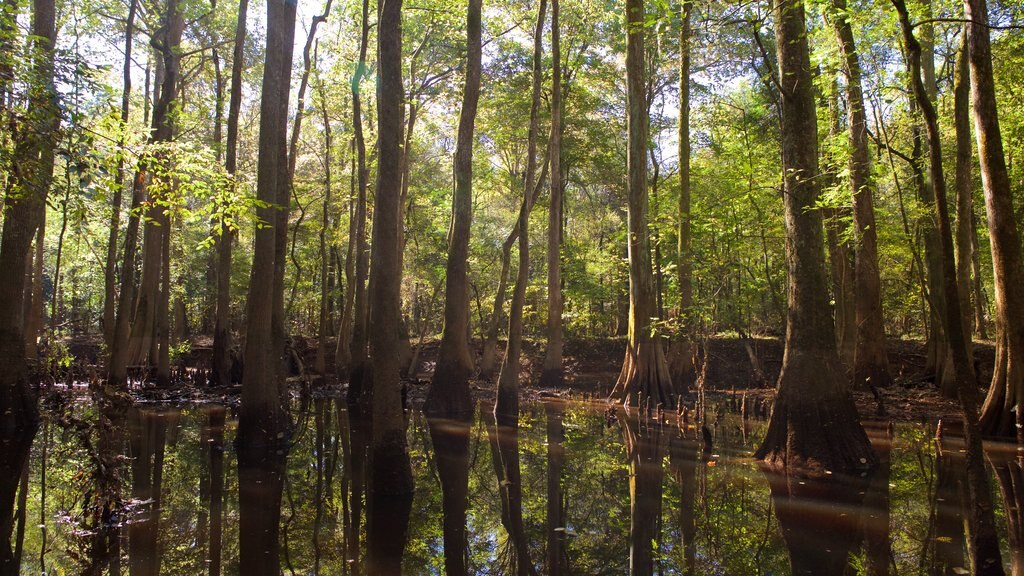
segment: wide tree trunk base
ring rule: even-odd
[[[794,471],[798,470],[812,475],[819,474],[868,471],[878,465],[878,459],[858,419],[858,414],[851,395],[840,379],[840,373],[830,354],[789,350],[786,355],[774,407],[767,432],[761,446],[755,454],[770,469]]]
[[[610,401],[618,402],[628,405],[634,401],[642,408],[644,403],[650,403],[646,408],[674,407],[677,396],[668,368],[664,352],[659,341],[648,339],[627,347],[626,355],[617,381],[609,397]]]
[[[429,417],[458,418],[473,415],[473,404],[469,387],[470,371],[454,362],[445,362],[439,359],[434,373],[426,400],[423,406],[423,410]]]
[[[697,377],[695,358],[697,351],[697,346],[689,340],[684,338],[678,338],[672,342],[672,346],[669,353],[669,372],[676,391],[680,394],[687,393],[696,381]]]
[[[990,388],[980,412],[979,426],[983,436],[1010,439],[1016,439],[1020,445],[1024,446],[1024,385],[1024,345],[1018,350],[1013,350],[1008,341],[1008,335],[1001,333],[997,336],[997,345],[995,367]]]
[[[539,381],[539,386],[542,388],[559,388],[563,386],[564,382],[564,369],[560,366],[556,368],[543,368]]]

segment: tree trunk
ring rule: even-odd
[[[866,110],[862,91],[861,68],[852,29],[848,19],[846,0],[833,0],[835,32],[841,49],[846,80],[845,86],[851,155],[849,165],[850,181],[853,203],[855,270],[855,320],[857,328],[853,370],[855,387],[877,388],[889,386],[892,382],[886,350],[881,288],[878,261],[877,237],[873,201],[876,186],[873,180],[868,139]]]
[[[677,315],[681,323],[670,353],[670,373],[678,391],[682,393],[687,390],[696,377],[693,357],[695,349],[693,345],[694,327],[691,309],[693,305],[692,266],[691,176],[690,171],[691,150],[690,139],[690,101],[691,43],[692,33],[691,18],[693,1],[683,1],[681,5],[679,72],[678,161],[679,167],[679,195],[677,211],[677,254],[676,267],[679,296]]]
[[[53,174],[53,151],[58,138],[59,118],[54,80],[55,8],[53,0],[33,0],[32,36],[36,56],[33,63],[26,125],[38,128],[26,131],[22,139],[15,144],[12,181],[5,198],[3,230],[0,239],[0,268],[9,272],[0,276],[0,365],[4,366],[0,379],[0,413],[5,415],[0,426],[2,432],[24,431],[35,427],[38,420],[36,397],[29,376],[25,353],[24,320],[25,276],[32,240],[38,226]]]
[[[561,161],[562,111],[561,83],[562,79],[559,14],[559,0],[551,0],[552,17],[551,30],[552,60],[551,125],[548,152],[551,168],[548,225],[547,276],[548,303],[547,334],[547,347],[539,385],[547,387],[560,387],[563,380],[563,333],[562,320],[563,300],[561,292],[561,265],[560,258],[562,218],[563,186]]]
[[[974,320],[971,305],[971,279],[973,224],[972,177],[972,150],[970,120],[970,79],[967,49],[966,29],[961,46],[956,57],[954,91],[954,120],[956,144],[955,182],[956,204],[956,267],[958,291],[966,349],[968,358],[973,360],[973,347],[970,328]],[[944,396],[955,399],[956,391],[947,386],[941,390]]]
[[[469,450],[472,418],[463,420],[429,419],[428,423],[442,494],[444,564],[446,574],[452,576],[468,576],[469,570],[467,563],[469,551],[468,545],[467,520],[470,454]]]
[[[414,483],[407,444],[399,365],[396,361],[399,341],[398,330],[401,317],[400,221],[402,125],[402,39],[401,20],[402,0],[388,0],[381,7],[378,28],[378,62],[379,78],[377,98],[378,145],[379,149],[377,183],[373,226],[371,282],[373,287],[370,311],[373,328],[371,339],[373,414],[370,480],[368,500],[367,547],[368,575],[397,573],[406,540],[409,516],[412,506]]]
[[[318,349],[316,361],[316,370],[321,377],[326,377],[327,356],[328,354],[327,341],[332,331],[331,313],[331,285],[329,273],[331,259],[327,239],[327,235],[330,224],[332,185],[331,161],[333,154],[333,133],[327,108],[325,87],[321,79],[319,86],[324,136],[325,153],[324,164],[324,195],[322,225],[319,235],[319,245],[321,260],[321,289],[320,314],[318,330]]]
[[[349,142],[350,162],[350,186],[348,208],[349,224],[348,239],[344,264],[344,286],[341,304],[341,319],[338,331],[335,355],[335,366],[336,376],[339,380],[348,374],[351,358],[351,347],[353,332],[353,317],[355,296],[356,274],[355,252],[356,238],[356,211],[357,195],[356,191],[357,175],[356,155],[355,151],[356,143],[354,138]]]
[[[532,93],[530,117],[527,140],[526,171],[524,181],[524,201],[519,214],[519,266],[509,310],[509,327],[506,348],[499,375],[494,411],[499,420],[517,422],[519,411],[519,380],[523,322],[523,310],[530,270],[529,249],[529,214],[532,209],[533,199],[532,194],[535,185],[536,157],[542,77],[543,31],[547,8],[547,0],[540,0],[534,34]]]
[[[240,415],[236,443],[255,446],[281,442],[288,426],[287,417],[278,388],[278,360],[280,352],[275,346],[272,318],[276,290],[284,291],[275,281],[275,228],[278,224],[255,230],[254,253],[246,315],[248,322]],[[284,0],[269,0],[267,4],[268,24],[260,115],[259,158],[257,177],[257,198],[267,204],[257,210],[257,217],[264,222],[275,223],[278,211],[273,206],[277,201],[288,166],[283,163],[286,147],[288,102],[296,6]]]
[[[839,472],[869,469],[876,464],[877,459],[860,424],[849,388],[841,379],[823,260],[822,214],[815,207],[820,195],[818,184],[817,123],[803,0],[775,0],[774,11],[782,112],[782,148],[785,188],[786,257],[789,280],[787,327],[785,349],[775,405],[765,438],[755,456],[773,468]]]
[[[225,214],[221,216],[219,233],[216,240],[217,258],[217,288],[212,370],[214,383],[224,386],[231,385],[231,353],[232,341],[230,325],[230,298],[232,246],[237,230],[232,218]],[[234,42],[229,100],[225,162],[225,169],[229,176],[229,184],[234,189],[237,185],[236,179],[239,116],[242,93],[242,74],[244,66],[244,49],[247,32],[246,27],[248,0],[239,0],[239,5]]]
[[[481,13],[482,0],[469,0],[467,16],[467,56],[465,85],[455,155],[454,176],[455,182],[446,276],[444,325],[437,363],[424,409],[430,415],[452,417],[472,413],[473,409],[468,383],[474,368],[469,346],[469,294],[468,267],[470,232],[472,217],[472,168],[474,133],[481,79],[482,36]]]
[[[658,544],[660,540],[660,523],[662,511],[663,479],[664,473],[662,464],[666,454],[668,435],[664,425],[658,420],[645,418],[643,414],[632,415],[620,410],[620,421],[630,469],[630,548],[629,575],[634,576],[647,576],[655,573],[656,559],[659,555]]]
[[[952,234],[950,230],[942,159],[941,136],[938,119],[921,74],[922,45],[916,40],[904,0],[892,0],[898,13],[907,53],[908,66],[914,97],[923,115],[929,142],[930,176],[935,195],[935,222],[941,243],[945,302],[944,326],[950,344],[958,395],[964,419],[968,497],[971,507],[968,517],[970,536],[968,542],[973,574],[1002,574],[998,536],[995,528],[990,487],[983,460],[984,455],[978,421],[975,376],[964,345],[964,332],[956,279]]]
[[[1022,260],[1020,235],[1014,215],[1011,188],[1004,155],[995,94],[986,4],[985,0],[964,0],[965,17],[969,22],[967,33],[972,98],[974,105],[974,119],[988,219],[995,284],[997,362],[991,385],[982,409],[981,426],[985,434],[1007,438],[1016,437],[1019,445],[1024,446],[1024,264]]]
[[[564,407],[560,401],[549,401],[545,403],[546,423],[547,461],[546,529],[547,535],[546,566],[548,576],[558,576],[568,573],[566,508],[562,486],[565,455],[565,429],[563,425],[563,415]]]
[[[627,87],[628,177],[627,187],[628,203],[628,247],[630,303],[628,344],[623,365],[610,399],[628,404],[639,395],[641,404],[649,400],[656,406],[674,406],[677,394],[669,374],[666,358],[659,337],[651,333],[650,321],[657,315],[655,286],[653,280],[648,226],[647,167],[648,121],[646,100],[644,30],[645,14],[643,0],[626,0],[627,41],[626,54]]]

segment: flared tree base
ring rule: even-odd
[[[646,339],[627,347],[626,355],[617,381],[609,397],[610,401],[629,405],[635,402],[640,408],[674,407],[678,395],[672,381],[663,349],[658,340]]]

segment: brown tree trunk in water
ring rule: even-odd
[[[125,186],[125,150],[128,130],[127,126],[129,118],[132,85],[131,80],[132,53],[134,34],[134,24],[138,6],[138,0],[130,0],[124,39],[124,60],[122,76],[121,125],[122,134],[120,140],[121,156],[118,160],[111,204],[111,217],[109,227],[107,251],[104,273],[104,299],[103,322],[104,340],[109,349],[113,344],[116,324],[115,312],[117,296],[116,292],[117,276],[117,250],[124,190]]]
[[[280,547],[280,526],[282,497],[286,470],[286,453],[274,450],[244,449],[238,452],[238,525],[239,540],[238,553],[240,574],[259,576],[278,576],[281,572],[279,555]],[[281,166],[282,173],[286,167]],[[280,155],[275,160],[280,161]]]
[[[247,331],[241,405],[236,443],[255,446],[281,442],[288,426],[288,420],[278,388],[278,359],[281,352],[275,347],[272,320],[276,289],[284,290],[275,281],[275,225],[255,230],[254,254],[247,307],[248,327]],[[264,222],[275,223],[278,211],[274,208],[287,168],[284,163],[287,133],[287,114],[296,6],[285,0],[269,0],[267,4],[268,26],[260,114],[259,159],[257,178],[257,198],[267,205],[257,210],[257,216]]]
[[[232,246],[237,230],[225,217],[220,220],[220,229],[216,240],[217,258],[217,290],[213,350],[212,375],[214,382],[222,386],[231,385],[231,352],[232,342],[230,324],[230,289],[232,254]],[[236,187],[235,175],[237,164],[239,117],[242,93],[242,76],[244,61],[244,46],[247,33],[246,22],[248,7],[248,0],[239,0],[238,12],[234,42],[229,100],[225,162],[225,167],[230,179],[230,186]]]
[[[362,12],[361,35],[358,61],[351,82],[354,136],[356,149],[357,199],[355,210],[355,222],[349,225],[354,231],[354,239],[350,237],[350,244],[354,246],[355,270],[355,283],[350,283],[349,288],[353,293],[352,335],[349,341],[349,354],[347,366],[349,382],[347,396],[349,403],[357,402],[362,395],[363,376],[367,359],[367,292],[368,258],[366,240],[367,198],[367,184],[366,149],[362,121],[360,83],[367,71],[366,59],[369,30],[369,0],[363,0]]]
[[[25,276],[32,240],[40,221],[40,213],[45,207],[45,201],[52,180],[54,159],[53,152],[59,126],[59,113],[56,109],[57,97],[54,82],[55,6],[53,0],[33,0],[32,36],[36,56],[32,64],[32,74],[26,123],[40,129],[26,131],[23,138],[15,144],[12,183],[4,200],[4,217],[2,235],[0,239],[0,269],[10,272],[0,276],[0,365],[4,366],[0,379],[0,413],[5,415],[0,426],[2,432],[24,431],[34,428],[38,420],[37,398],[28,375],[29,366],[25,356],[24,318]]]
[[[671,432],[668,444],[670,472],[679,489],[679,530],[683,561],[682,575],[696,576],[696,513],[695,506],[697,490],[696,482],[697,478],[696,473],[701,449],[694,438],[685,438],[685,428]]]
[[[500,369],[494,411],[500,421],[517,422],[519,411],[519,379],[523,324],[523,311],[530,271],[529,246],[529,215],[532,210],[533,200],[532,194],[535,186],[536,156],[542,78],[543,32],[547,8],[547,0],[540,0],[534,32],[532,91],[530,118],[527,141],[526,173],[524,180],[524,202],[519,214],[519,266],[509,310],[509,327],[505,353]]]
[[[930,176],[935,194],[935,222],[941,243],[945,302],[944,326],[950,343],[959,400],[963,412],[966,458],[970,535],[968,543],[972,565],[971,572],[975,574],[1003,574],[988,478],[983,461],[984,455],[978,421],[975,377],[966,349],[956,281],[956,274],[942,160],[941,137],[937,116],[922,79],[921,68],[922,47],[915,37],[904,0],[892,0],[898,13],[907,53],[908,66],[914,97],[923,115],[929,140]]]
[[[995,94],[986,4],[985,0],[964,0],[965,17],[968,21],[967,34],[975,130],[979,150],[981,170],[988,219],[995,284],[997,362],[990,388],[981,411],[981,426],[984,434],[1017,439],[1019,446],[1024,446],[1024,263],[1022,259],[1020,234],[1014,214],[1011,188],[1004,155]]]
[[[652,272],[648,225],[647,168],[648,122],[646,99],[644,31],[645,14],[643,0],[626,0],[627,41],[626,56],[627,88],[628,176],[628,249],[630,296],[629,332],[625,360],[609,400],[628,403],[638,395],[642,403],[651,400],[651,406],[674,406],[677,395],[671,379],[660,338],[651,333],[650,321],[657,315],[656,294]]]
[[[401,315],[401,260],[400,256],[401,198],[402,99],[403,95],[402,60],[401,0],[386,0],[381,7],[378,26],[378,71],[377,114],[379,155],[373,226],[370,317],[373,327],[370,342],[372,365],[372,432],[370,482],[368,498],[367,548],[368,574],[394,574],[399,566],[406,539],[409,515],[412,507],[414,483],[406,438],[404,411],[397,358]]]
[[[518,416],[510,418],[498,413],[497,419],[482,409],[481,416],[487,429],[492,463],[496,476],[501,507],[501,522],[507,534],[506,567],[505,573],[520,576],[536,576],[537,571],[530,557],[530,549],[523,520],[522,481],[520,466],[518,434]]]
[[[547,272],[548,307],[547,329],[547,346],[539,385],[546,387],[560,387],[563,381],[563,328],[562,323],[563,301],[561,290],[561,264],[560,260],[562,217],[563,187],[561,161],[562,109],[561,83],[562,79],[559,14],[559,0],[551,0],[552,17],[551,32],[552,58],[551,124],[548,152],[551,169],[548,223]]]
[[[620,409],[619,416],[630,469],[630,576],[647,576],[655,573],[655,560],[658,555],[659,532],[662,509],[663,461],[666,454],[667,438],[665,427],[659,420],[646,418],[643,414],[631,415]]]
[[[36,429],[28,429],[13,432],[5,431],[0,437],[0,495],[4,496],[0,500],[0,576],[16,576],[22,572],[17,552],[11,546],[16,516],[15,496],[19,493],[18,486],[29,464],[29,456]]]
[[[566,510],[562,485],[565,450],[563,444],[565,440],[565,430],[563,424],[563,414],[564,406],[558,400],[545,403],[547,452],[547,465],[546,526],[547,536],[546,567],[548,576],[558,576],[568,572]]]
[[[472,164],[475,135],[474,131],[480,90],[482,49],[481,0],[469,0],[467,15],[467,56],[465,85],[455,154],[454,171],[455,187],[452,205],[452,222],[450,231],[446,278],[443,331],[436,366],[424,410],[430,415],[451,417],[472,413],[473,408],[468,383],[474,368],[469,346],[469,292],[468,269],[470,230],[472,219]]]
[[[961,46],[956,57],[954,91],[954,122],[956,138],[955,189],[956,197],[956,264],[958,295],[963,321],[964,335],[968,358],[973,360],[973,347],[970,328],[974,320],[971,305],[971,278],[973,223],[972,178],[972,148],[970,122],[970,78],[967,51],[966,29]],[[946,386],[941,391],[945,397],[955,398],[956,390]],[[971,369],[975,368],[971,362]]]
[[[877,235],[873,203],[875,184],[873,180],[868,140],[866,110],[862,91],[861,68],[852,29],[848,19],[846,0],[833,0],[835,32],[841,49],[846,80],[845,86],[851,154],[849,168],[853,207],[855,266],[855,319],[857,330],[853,369],[855,387],[888,387],[892,382],[886,350],[880,275],[878,265]]]
[[[670,373],[679,393],[685,392],[696,377],[693,357],[695,350],[692,340],[694,336],[694,324],[691,310],[693,303],[691,243],[692,239],[690,162],[691,158],[690,131],[690,69],[692,1],[683,1],[681,6],[679,77],[678,159],[679,169],[679,194],[677,214],[677,280],[679,292],[678,316],[681,322],[680,332],[673,343],[670,355]]]
[[[786,258],[789,276],[788,312],[785,349],[775,405],[765,439],[754,456],[773,468],[839,472],[868,469],[876,465],[877,459],[860,424],[849,388],[841,377],[823,261],[822,215],[815,207],[820,195],[818,184],[817,123],[803,0],[776,0],[774,4],[775,29],[781,91],[783,165],[785,177]]]
[[[1015,458],[1002,457],[991,461],[997,483],[1003,502],[1003,508],[1007,524],[1008,546],[1011,558],[1011,574],[1018,576],[1024,573],[1024,456],[1019,455]]]
[[[467,516],[470,455],[469,451],[471,419],[463,420],[427,419],[442,493],[444,563],[446,574],[452,576],[468,576],[469,570],[467,565],[468,553]]]

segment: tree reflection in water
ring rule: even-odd
[[[24,534],[24,512],[18,514],[22,517],[13,549],[10,540],[14,536],[15,520],[15,502],[21,480],[28,464],[28,456],[36,431],[33,429],[27,432],[21,431],[0,437],[0,539],[0,575],[6,576],[20,573],[21,555],[16,552],[22,549]]]
[[[412,506],[378,507],[377,536],[367,522],[371,483],[366,480],[368,422],[341,403],[313,398],[295,419],[299,426],[287,457],[278,451],[237,453],[232,446],[236,420],[229,409],[211,404],[174,409],[140,405],[125,412],[120,428],[87,401],[65,406],[60,417],[46,416],[32,451],[5,443],[0,484],[7,558],[22,557],[8,573],[40,574],[43,559],[47,573],[92,574],[265,574],[368,574],[371,543],[375,545],[378,572],[413,574],[621,574],[632,573],[731,574],[841,573],[954,575],[967,566],[961,491],[963,462],[956,439],[948,438],[939,450],[929,429],[912,424],[865,426],[883,463],[875,475],[852,482],[763,476],[749,454],[763,432],[763,422],[709,406],[715,450],[706,450],[700,427],[661,423],[589,405],[558,401],[524,406],[517,424],[499,426],[486,406],[475,422],[429,421],[412,412],[408,440],[417,490]],[[1022,465],[1013,447],[987,446],[1007,567],[1021,574]]]

